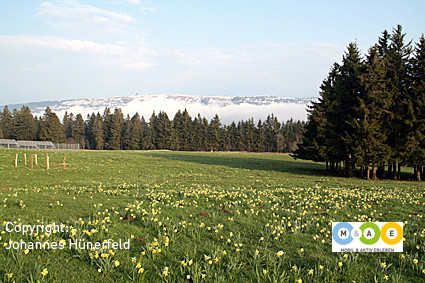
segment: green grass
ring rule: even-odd
[[[33,225],[39,223],[63,223],[69,226],[68,232],[33,236],[5,232],[0,235],[1,244],[22,239],[26,242],[57,242],[61,240],[78,239],[94,242],[108,239],[130,241],[130,250],[114,250],[113,255],[105,250],[96,257],[96,251],[71,249],[55,250],[10,250],[0,247],[0,281],[33,282],[95,282],[143,281],[148,282],[294,282],[301,279],[305,282],[363,282],[367,281],[420,282],[425,278],[424,248],[425,234],[423,215],[425,209],[424,184],[419,182],[384,180],[368,181],[356,178],[344,178],[325,175],[323,164],[291,159],[289,155],[275,154],[115,151],[49,152],[51,168],[46,171],[45,152],[0,150],[0,231],[5,231],[5,221]],[[365,221],[402,221],[406,223],[404,230],[404,253],[344,254],[331,252],[331,221]],[[30,154],[38,154],[38,166],[29,169]],[[19,153],[19,166],[14,166],[15,154]],[[62,162],[66,154],[67,168],[57,164]],[[23,153],[27,155],[27,167],[23,163]],[[41,274],[44,268],[49,272],[45,276]]]

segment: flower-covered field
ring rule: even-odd
[[[354,178],[347,179],[324,175],[324,165],[294,160],[286,155],[273,154],[158,152],[48,152],[52,165],[48,171],[45,167],[45,152],[0,150],[0,282],[122,282],[133,281],[156,282],[419,282],[425,281],[425,223],[423,216],[425,210],[424,183],[403,181],[367,181]],[[331,253],[331,221],[391,221],[404,222],[404,253]],[[23,165],[23,153],[29,155],[38,153],[38,166]],[[16,153],[20,153],[18,167],[14,165]],[[66,170],[61,163],[65,154],[67,163]]]

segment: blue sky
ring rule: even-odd
[[[390,30],[398,24],[402,24],[409,40],[417,41],[420,35],[425,32],[425,1],[342,1],[275,1],[231,0],[221,1],[181,0],[177,1],[117,0],[92,1],[76,0],[52,1],[20,0],[1,0],[0,8],[0,105],[36,101],[158,93],[204,95],[268,95],[292,97],[317,96],[320,83],[325,77],[334,61],[340,61],[345,48],[349,42],[356,40],[363,51],[376,42],[383,29]]]

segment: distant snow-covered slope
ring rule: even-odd
[[[306,98],[291,98],[268,96],[204,96],[182,95],[151,94],[149,95],[122,96],[107,98],[94,98],[76,99],[60,101],[49,101],[23,104],[30,107],[33,115],[42,116],[46,108],[49,107],[62,119],[65,112],[77,114],[81,113],[85,119],[88,114],[100,112],[99,113],[103,114],[105,107],[109,107],[112,112],[116,108],[121,108],[124,114],[132,116],[137,112],[145,117],[145,119],[149,119],[153,112],[165,111],[171,120],[177,111],[187,109],[192,118],[199,113],[209,119],[218,114],[222,122],[228,124],[233,121],[246,120],[252,117],[256,121],[260,119],[264,120],[269,114],[273,114],[278,117],[279,121],[285,121],[292,118],[295,120],[306,120],[307,115],[306,106],[317,99],[312,97]],[[21,108],[21,104],[9,105],[10,111],[14,108]]]

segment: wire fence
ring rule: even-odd
[[[80,143],[53,143],[49,141],[27,141],[19,140],[17,141],[13,139],[0,139],[0,148],[14,149],[33,150],[57,151],[80,151]]]
[[[53,144],[56,146],[56,150],[59,151],[80,151],[80,145],[79,143],[75,144],[63,143],[62,143]]]

